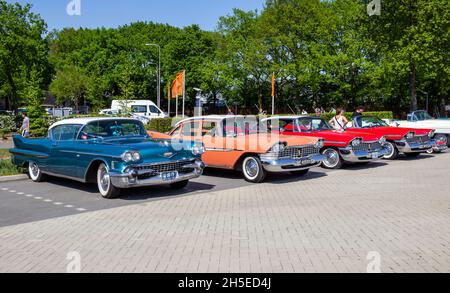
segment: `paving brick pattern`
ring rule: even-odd
[[[80,254],[82,272],[313,272],[367,272],[367,254],[373,250],[381,254],[381,272],[450,272],[450,153],[416,160],[406,160],[356,167],[321,175],[320,169],[297,181],[290,179],[285,182],[268,183],[117,208],[7,227],[0,229],[0,272],[65,272],[69,262],[66,258],[69,252],[76,251]]]

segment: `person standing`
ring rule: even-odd
[[[23,112],[22,115],[23,120],[21,128],[19,130],[21,133],[23,137],[28,138],[30,135],[30,121],[25,112]]]
[[[332,127],[336,130],[343,131],[345,130],[347,125],[349,122],[347,118],[345,116],[345,111],[343,108],[340,108],[336,109],[336,115],[329,122]]]
[[[355,111],[352,115],[352,119],[354,119],[358,117],[362,116],[365,110],[366,109],[362,106],[358,106],[360,107],[357,107]]]

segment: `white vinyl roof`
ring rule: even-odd
[[[91,118],[80,118],[68,119],[62,120],[53,124],[50,128],[51,129],[57,126],[64,125],[86,125],[92,122],[97,121],[106,121],[111,120],[115,121],[126,120],[132,120],[139,121],[138,119],[130,118],[121,118],[101,117],[95,117]]]

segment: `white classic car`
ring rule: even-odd
[[[389,121],[389,125],[396,127],[402,127],[422,129],[435,129],[435,134],[434,138],[437,142],[437,143],[434,149],[435,152],[440,152],[448,148],[450,140],[450,119],[436,119],[430,116],[426,111],[421,110],[408,114],[406,121],[397,120],[393,120]]]

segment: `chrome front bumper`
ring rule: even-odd
[[[446,143],[440,144],[435,140],[434,141],[433,150],[437,152],[442,152],[447,150],[448,148],[447,144]]]
[[[265,170],[268,172],[277,173],[284,172],[299,171],[309,169],[315,167],[317,167],[327,158],[323,155],[316,154],[318,155],[314,155],[299,159],[287,158],[269,159],[261,157],[261,161]]]
[[[422,143],[409,143],[406,141],[403,140],[399,141],[395,141],[395,143],[400,153],[419,153],[426,152],[431,149],[435,146],[435,142],[432,140]]]
[[[153,186],[171,184],[183,181],[197,178],[201,176],[205,167],[204,163],[200,161],[196,161],[196,162],[190,165],[186,165],[185,168],[194,169],[194,172],[184,173],[180,173],[179,171],[177,177],[172,180],[164,180],[161,174],[142,180],[138,178],[141,175],[145,175],[147,171],[137,171],[131,170],[127,172],[123,173],[110,173],[111,182],[115,187],[125,189],[127,188]]]
[[[350,149],[340,149],[340,153],[342,157],[345,162],[356,163],[360,162],[361,163],[370,162],[382,159],[385,155],[389,154],[389,150],[385,147],[381,149],[372,151],[359,150],[355,151]]]

